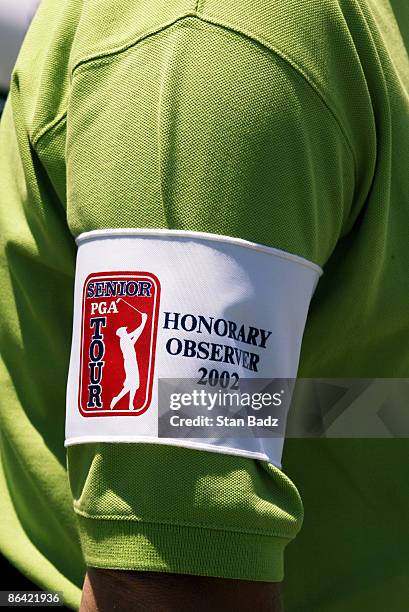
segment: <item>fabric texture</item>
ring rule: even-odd
[[[195,230],[242,238],[297,254],[325,268],[311,305],[302,344],[299,377],[408,377],[409,365],[408,199],[409,65],[403,35],[407,35],[408,5],[402,0],[313,0],[225,2],[184,0],[118,3],[44,0],[31,26],[18,59],[0,129],[1,329],[1,507],[0,544],[5,555],[40,586],[64,591],[67,604],[78,608],[85,561],[95,566],[182,572],[259,580],[282,580],[284,547],[300,530],[304,510],[294,482],[301,491],[306,513],[305,527],[287,550],[284,589],[287,612],[357,612],[363,609],[400,611],[408,596],[408,454],[405,440],[287,440],[283,472],[263,462],[191,450],[140,444],[88,444],[68,448],[68,479],[63,448],[65,387],[70,345],[75,248],[74,237],[87,230],[124,227],[146,227]]]
[[[97,443],[69,447],[69,469],[75,509],[78,515],[85,557],[91,566],[166,571],[247,579],[270,580],[272,575],[283,576],[283,550],[300,523],[302,511],[298,493],[282,472],[265,462],[181,448],[139,444],[111,444]],[[134,473],[131,487],[128,469]]]

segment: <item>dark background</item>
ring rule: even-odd
[[[37,591],[41,590],[39,586],[34,584],[9,563],[4,556],[0,555],[0,573],[1,579],[0,586],[0,590],[7,591]],[[52,610],[50,609],[65,611],[71,610],[65,606],[60,606],[52,608],[48,606],[22,606],[14,607],[10,606],[10,608],[1,608],[4,609],[10,609],[12,608],[17,610],[21,608],[42,609]]]

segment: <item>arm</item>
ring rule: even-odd
[[[109,612],[114,609],[118,612],[138,611],[143,612],[153,611],[158,612],[178,612],[182,610],[200,612],[207,612],[212,609],[217,610],[232,610],[239,612],[282,612],[279,583],[241,581],[197,576],[143,572],[119,571],[106,569],[88,568],[84,584],[80,612]]]
[[[68,447],[68,471],[78,530],[74,526],[66,481],[63,441],[64,387],[68,361],[75,246],[73,236],[94,229],[134,227],[174,228],[241,238],[303,256],[310,261],[324,265],[336,243],[351,194],[344,183],[352,168],[332,118],[318,96],[286,62],[240,34],[189,16],[126,49],[120,40],[104,40],[105,27],[115,26],[115,18],[103,25],[97,44],[100,54],[87,48],[89,35],[102,19],[92,3],[85,3],[84,10],[97,13],[81,16],[81,28],[73,36],[80,59],[69,78],[64,78],[68,54],[46,48],[39,71],[42,87],[34,88],[38,57],[32,49],[42,49],[48,27],[48,15],[36,23],[38,42],[26,51],[2,127],[3,146],[0,162],[8,183],[0,195],[3,250],[2,282],[4,383],[3,427],[8,481],[13,483],[13,516],[21,516],[30,538],[18,553],[20,559],[29,558],[35,541],[73,585],[82,583],[83,561],[102,570],[91,570],[85,585],[106,583],[110,599],[119,597],[118,581],[124,571],[157,573],[156,582],[166,585],[166,574],[209,576],[204,600],[217,592],[216,578],[222,576],[245,590],[250,582],[259,593],[283,579],[283,551],[301,527],[303,512],[299,493],[279,467],[254,458],[155,444],[104,443],[79,444]],[[235,291],[246,279],[238,274],[223,278],[218,293],[226,298],[226,311],[234,303],[249,321],[260,303],[251,291],[237,303]],[[51,563],[38,554],[43,569],[37,580],[46,585]],[[189,290],[192,295],[208,281],[197,271]],[[66,33],[80,20],[75,12],[64,15]],[[173,267],[186,270],[192,264],[181,252]],[[124,19],[122,24],[137,24],[140,19]],[[50,5],[60,20],[61,8]],[[31,464],[39,484],[31,480]],[[63,97],[58,83],[64,77]],[[285,338],[290,325],[281,328]],[[189,595],[186,582],[178,580]],[[10,555],[18,555],[10,544]]]
[[[192,19],[165,30],[126,55],[81,65],[74,76],[71,110],[70,174],[76,182],[76,200],[70,204],[79,210],[77,218],[87,218],[87,227],[99,228],[102,207],[105,227],[123,227],[138,211],[135,227],[171,228],[231,236],[278,248],[323,265],[337,240],[342,218],[341,209],[346,208],[350,194],[343,184],[346,173],[352,170],[351,160],[332,116],[309,85],[286,63],[238,34]],[[72,485],[81,524],[83,547],[88,566],[158,572],[157,583],[167,585],[165,573],[216,576],[254,583],[255,590],[264,582],[272,584],[282,581],[284,548],[302,526],[302,505],[297,490],[277,466],[249,458],[164,445],[100,445],[98,452],[103,454],[104,475],[96,473],[95,450],[81,451],[79,446],[69,447],[69,462]],[[258,274],[256,266],[250,274],[220,274],[220,261],[214,257],[214,269],[203,273],[213,252],[207,245],[201,266],[195,266],[182,244],[173,259],[163,260],[158,273],[168,284],[162,298],[165,305],[170,295],[181,295],[178,312],[184,313],[186,300],[196,299],[196,313],[212,314],[215,297],[222,300],[227,319],[233,310],[248,321],[261,314],[257,291],[242,295],[242,286]],[[137,105],[132,95],[121,97],[121,123],[110,127],[122,137],[100,141],[102,120],[90,121],[87,109],[101,107],[102,99],[109,101],[111,117],[119,104],[104,91],[119,91],[124,66],[129,66],[131,55],[133,72],[125,71],[137,94]],[[288,300],[279,273],[269,280],[268,270],[265,281],[283,301],[288,317],[279,328],[279,336],[285,338],[283,361],[296,352],[289,335],[296,328],[299,343],[304,325],[293,326],[291,317],[298,300]],[[101,499],[91,506],[92,484],[110,486],[109,505]],[[172,283],[178,270],[192,271],[187,286]],[[113,171],[95,176],[90,160]],[[196,372],[204,362],[190,357],[191,372]],[[113,599],[119,591],[114,578],[109,590]],[[213,580],[203,600],[212,597]],[[160,76],[157,81],[147,76],[146,71]],[[103,582],[105,574],[92,575]],[[84,90],[88,97],[82,108]],[[119,215],[114,205],[120,201]]]
[[[142,319],[141,323],[134,331],[129,334],[130,338],[133,341],[134,345],[142,333],[146,323],[147,319],[148,318],[146,313],[141,313],[141,317]]]

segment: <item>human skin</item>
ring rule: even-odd
[[[211,611],[258,612],[282,612],[279,583],[258,582],[178,574],[101,569],[88,567],[84,582],[80,612],[173,612],[207,612]]]

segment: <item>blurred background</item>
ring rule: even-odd
[[[0,114],[2,112],[9,87],[11,73],[26,31],[34,15],[39,4],[40,0],[0,0]]]
[[[0,554],[0,574],[1,578],[0,585],[0,590],[7,591],[37,591],[41,590],[37,585],[33,583],[12,566],[5,557]],[[69,611],[70,609],[65,606],[58,606],[56,610]],[[41,606],[36,606],[36,608],[43,607]]]

